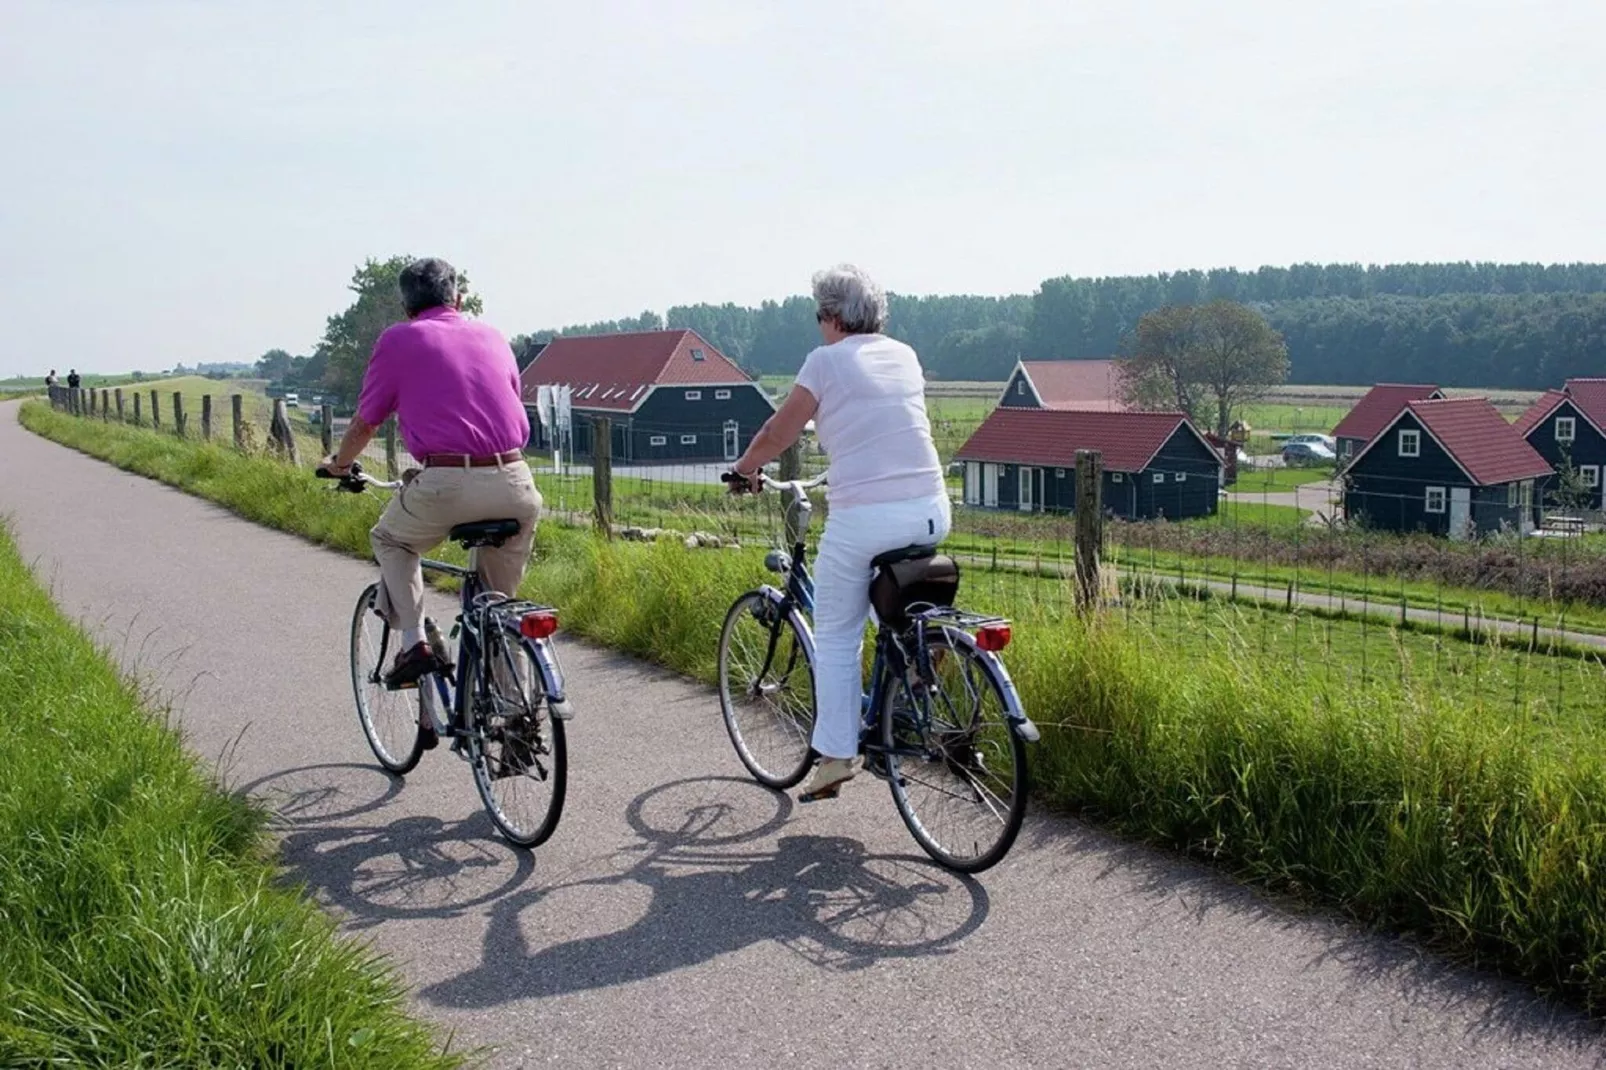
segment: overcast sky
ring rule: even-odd
[[[718,0],[476,2],[472,0],[0,0],[0,241],[11,314],[0,337],[0,377],[56,366],[111,371],[311,350],[361,259],[404,252],[444,256],[468,271],[493,323],[511,333],[700,301],[749,303],[804,291],[814,268],[854,259],[900,293],[1030,293],[1043,278],[1309,261],[1492,260],[1570,261],[1606,259],[1606,63],[1606,4],[1595,0],[1217,0],[1042,0],[861,0],[857,3]]]

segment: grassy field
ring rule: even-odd
[[[1134,836],[1174,846],[1271,888],[1317,899],[1367,922],[1406,933],[1469,960],[1502,967],[1595,1010],[1606,1009],[1606,908],[1595,877],[1606,864],[1606,736],[1599,731],[1600,673],[1591,663],[1462,644],[1379,627],[1170,599],[1133,599],[1089,626],[1070,613],[1063,583],[971,570],[966,602],[1008,612],[1018,623],[1007,661],[1045,738],[1033,753],[1034,776],[1049,803],[1084,812]],[[548,524],[541,529],[526,591],[562,607],[567,628],[705,680],[712,678],[719,621],[734,594],[762,579],[757,553],[604,542],[589,533]],[[28,425],[128,467],[222,502],[243,515],[366,557],[366,532],[380,501],[323,494],[307,475],[272,463],[128,429],[87,424],[34,405],[25,411]]]
[[[60,615],[5,536],[0,534],[0,685],[8,697],[12,730],[0,752],[0,1004],[0,1066],[257,1066],[444,1067],[460,1065],[421,1024],[405,1016],[403,989],[394,971],[368,951],[337,936],[332,922],[279,883],[261,833],[263,816],[238,798],[218,792],[185,752],[178,736],[151,715],[96,648]]]

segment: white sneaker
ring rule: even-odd
[[[860,759],[828,758],[822,757],[802,787],[799,795],[800,801],[808,802],[834,798],[838,795],[841,785],[852,779],[860,769]]]

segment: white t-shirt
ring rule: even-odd
[[[827,500],[833,506],[851,506],[921,499],[945,494],[945,485],[924,402],[924,377],[917,356],[908,345],[882,335],[852,335],[832,345],[818,347],[808,354],[795,380],[819,401],[814,423],[819,441],[829,458]]]

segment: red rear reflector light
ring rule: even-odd
[[[558,618],[556,612],[550,611],[539,611],[526,614],[520,620],[520,632],[526,639],[539,640],[549,637],[555,633],[558,627]]]
[[[1011,627],[1007,624],[991,624],[980,628],[976,634],[977,645],[984,651],[993,652],[1001,651],[1009,645],[1012,637]]]

